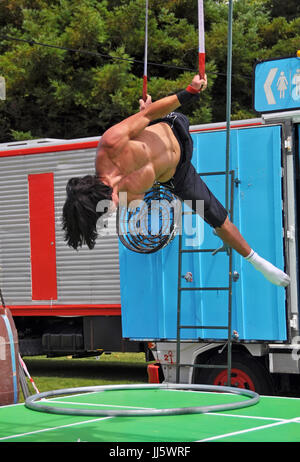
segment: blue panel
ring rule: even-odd
[[[281,159],[281,140],[280,127],[262,127],[231,130],[231,166],[240,182],[234,189],[234,222],[254,250],[280,268],[284,269],[282,226]],[[149,340],[165,339],[171,340],[176,338],[178,269],[178,237],[165,248],[155,254],[143,255],[127,250],[120,243],[120,268],[123,336],[127,338]],[[285,341],[286,334],[285,290],[270,283],[237,253],[233,251],[233,270],[238,272],[240,276],[237,282],[233,283],[232,329],[238,331],[241,340]],[[228,292],[220,290],[212,291],[182,291],[181,323],[185,325],[209,325],[218,326],[227,324]],[[214,256],[210,253],[183,253],[182,266],[182,276],[189,272],[193,273],[193,282],[187,282],[181,278],[182,287],[228,287],[228,256],[221,252]],[[226,133],[222,131],[196,133],[192,135],[194,142],[194,151],[193,162],[198,172],[205,173],[220,171],[225,171],[225,153]],[[212,229],[197,216],[193,216],[198,232],[196,249],[219,248],[223,242],[214,234]],[[183,329],[180,337],[187,340],[208,339],[224,339],[228,334],[223,330],[194,329]],[[203,179],[219,200],[224,203],[225,199],[225,175],[208,176],[204,174]],[[194,248],[189,237],[185,231],[183,238],[184,248]],[[187,230],[185,217],[183,230]]]

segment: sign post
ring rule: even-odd
[[[254,67],[254,77],[253,107],[256,112],[260,113],[275,112],[298,109],[300,108],[300,58],[296,57],[290,57],[263,61],[256,63]]]

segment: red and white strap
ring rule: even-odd
[[[145,20],[145,40],[144,59],[144,66],[143,85],[143,100],[146,101],[147,97],[147,72],[148,52],[148,0],[146,0]]]
[[[201,78],[204,78],[205,74],[205,40],[204,19],[204,13],[203,0],[198,0],[198,34],[199,44],[198,48],[199,66],[199,74]]]

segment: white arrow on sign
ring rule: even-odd
[[[278,69],[279,68],[272,68],[269,72],[266,80],[264,84],[264,89],[268,104],[276,104],[276,103],[271,87],[272,84]]]

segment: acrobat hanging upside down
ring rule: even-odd
[[[97,150],[94,175],[70,179],[67,185],[67,196],[63,211],[63,227],[67,244],[75,249],[85,244],[91,249],[95,246],[97,235],[96,223],[99,218],[104,212],[95,211],[100,200],[111,200],[116,207],[119,201],[119,193],[123,192],[127,194],[127,203],[143,199],[145,193],[157,182],[168,185],[172,184],[174,194],[183,200],[192,201],[192,208],[197,212],[196,203],[199,199],[204,201],[204,220],[215,229],[216,233],[227,245],[235,250],[247,260],[273,284],[285,287],[291,282],[289,276],[256,253],[244,239],[234,224],[230,221],[226,210],[209,189],[197,173],[191,162],[193,149],[193,144],[189,131],[189,121],[185,115],[174,111],[181,106],[198,99],[207,86],[207,78],[202,79],[197,74],[186,89],[178,93],[153,102],[148,94],[146,101],[140,100],[140,111],[108,129],[101,137]]]

